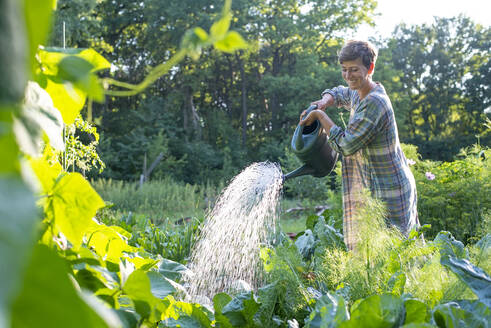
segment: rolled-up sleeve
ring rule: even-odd
[[[329,143],[334,150],[346,156],[353,154],[368,144],[373,140],[383,123],[384,113],[385,111],[383,106],[379,106],[374,102],[367,101],[357,109],[345,130],[336,125],[331,128],[329,138]]]
[[[332,89],[327,89],[322,92],[321,97],[326,94],[329,94],[333,96],[335,102],[335,106],[338,107],[342,107],[346,109],[349,109],[351,105],[352,100],[356,93],[356,91],[355,91],[343,86],[339,86]]]

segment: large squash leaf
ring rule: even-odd
[[[12,327],[91,327],[108,327],[107,323],[81,298],[67,274],[65,262],[53,251],[44,245],[37,245],[34,250],[25,274],[22,289],[13,306]]]
[[[491,279],[485,271],[474,265],[466,259],[462,259],[449,256],[443,256],[441,259],[441,263],[446,266],[456,274],[463,282],[467,284],[474,293],[479,297],[480,301],[487,305],[489,307],[491,307]]]

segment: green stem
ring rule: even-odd
[[[181,49],[173,56],[166,62],[154,67],[141,83],[137,84],[136,85],[115,80],[111,78],[106,78],[102,79],[103,84],[106,89],[111,85],[123,88],[128,89],[128,90],[105,90],[106,95],[113,96],[132,96],[138,94],[149,86],[162,76],[166,74],[171,68],[175,66],[184,59],[187,53],[187,49]]]

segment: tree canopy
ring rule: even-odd
[[[102,136],[99,151],[108,168],[102,173],[107,177],[130,180],[138,179],[146,155],[151,162],[161,151],[165,155],[163,163],[154,171],[156,176],[171,175],[177,179],[192,183],[228,179],[250,162],[268,160],[277,161],[284,157],[300,112],[319,96],[325,88],[343,84],[337,61],[337,52],[343,44],[342,33],[372,22],[376,2],[371,0],[299,1],[295,0],[233,1],[231,28],[241,34],[248,43],[248,48],[232,55],[207,48],[199,59],[187,58],[143,92],[134,97],[107,97],[105,104],[93,104],[93,117]],[[435,159],[451,159],[459,148],[476,142],[476,134],[482,143],[489,143],[490,136],[486,134],[484,109],[490,106],[490,28],[473,23],[469,18],[462,16],[453,18],[435,18],[434,23],[417,26],[399,25],[388,40],[373,40],[380,48],[374,79],[384,84],[394,105],[401,141],[416,144],[423,155]],[[70,1],[62,0],[58,2],[51,44],[62,45],[62,24],[66,25],[67,47],[93,47],[113,64],[112,74],[119,80],[131,83],[140,83],[152,68],[170,59],[178,50],[185,31],[198,25],[207,30],[220,14],[221,0],[186,0],[166,2],[155,0],[132,1],[84,0]],[[339,124],[343,125],[338,108],[329,108],[328,113]]]

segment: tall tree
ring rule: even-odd
[[[485,115],[483,111],[489,104],[491,100],[490,79],[490,66],[489,41],[490,29],[473,23],[469,18],[462,16],[454,18],[435,18],[433,25],[409,26],[402,25],[398,27],[392,39],[389,43],[395,68],[399,69],[403,73],[400,77],[404,90],[411,98],[412,109],[409,115],[409,120],[413,137],[422,137],[427,141],[458,136],[472,136],[483,131]]]

